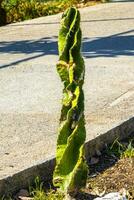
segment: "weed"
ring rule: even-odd
[[[14,200],[9,196],[4,197],[6,196],[4,196],[2,197],[0,197],[0,200]]]
[[[115,157],[122,158],[130,158],[134,157],[134,140],[131,140],[127,143],[119,142],[118,139],[119,138],[117,138],[110,147],[108,147],[107,151],[108,155],[117,156]]]
[[[43,193],[39,191],[37,191],[37,192],[34,196],[33,200],[63,200],[64,198],[63,194],[59,192],[51,191],[47,193]]]
[[[134,147],[132,143],[134,142],[132,141],[131,140],[127,147],[125,151],[122,153],[121,157],[126,158],[130,158],[134,157]]]
[[[45,192],[44,188],[43,187],[43,182],[41,182],[38,176],[35,180],[35,187],[30,187],[30,196],[34,197],[33,198],[33,200],[63,200],[64,198],[63,192],[62,194],[61,192],[50,189],[50,190]]]

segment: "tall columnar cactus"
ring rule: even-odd
[[[68,193],[74,192],[84,186],[85,186],[87,177],[87,167],[85,159],[84,150],[84,145],[86,134],[84,116],[84,96],[82,88],[84,80],[85,69],[84,62],[80,52],[81,42],[80,16],[79,11],[75,8],[69,8],[63,15],[62,17],[58,43],[59,49],[59,62],[57,65],[57,70],[62,81],[64,85],[63,94],[62,106],[59,131],[58,139],[57,144],[56,165],[54,173],[53,178],[54,185],[59,187],[64,191]]]

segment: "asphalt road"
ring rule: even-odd
[[[55,151],[58,122],[61,107],[60,102],[62,95],[62,85],[56,72],[55,66],[58,60],[57,45],[57,39],[61,14],[52,16],[44,17],[13,24],[0,28],[0,159],[0,179],[26,168],[54,155]],[[87,135],[87,140],[91,139],[99,135],[104,133],[128,119],[134,116],[134,2],[126,2],[103,4],[92,7],[84,8],[80,10],[81,14],[81,24],[83,35],[82,52],[85,60],[86,68],[86,75],[84,87],[85,93],[85,108]]]

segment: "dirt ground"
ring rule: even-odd
[[[118,160],[114,165],[114,161],[109,159],[109,160],[111,163],[111,165],[113,161],[113,166],[112,166],[101,172],[101,170],[99,173],[99,169],[103,164],[100,165],[98,169],[94,170],[96,171],[94,175],[96,177],[90,177],[89,181],[88,179],[88,184],[86,190],[85,188],[85,192],[95,195],[96,194],[97,196],[102,194],[102,195],[107,193],[114,192],[119,192],[117,191],[123,192],[124,189],[129,192],[129,194],[131,197],[131,199],[134,199],[134,158],[125,158]],[[106,164],[107,160],[106,161],[104,157],[104,164]]]
[[[89,199],[87,200],[93,199],[96,197],[105,195],[106,194],[112,192],[118,192],[123,193],[124,191],[127,193],[128,199],[134,199],[134,146],[134,142],[132,143],[131,150],[131,154],[130,156],[130,151],[128,149],[126,154],[126,150],[123,150],[124,146],[124,143],[127,147],[129,145],[128,141],[126,141],[121,144],[121,142],[112,149],[111,147],[108,149],[104,150],[104,152],[100,153],[100,156],[97,156],[93,158],[89,161],[89,169],[90,169],[87,186],[83,191],[83,193],[78,194],[77,198],[76,199],[84,200]],[[132,153],[133,150],[133,155]]]

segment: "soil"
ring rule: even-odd
[[[129,140],[121,144],[120,142],[116,147],[112,148],[114,149],[107,148],[102,152],[98,152],[98,156],[97,154],[96,156],[91,158],[88,163],[89,165],[89,169],[90,169],[86,188],[85,188],[75,196],[75,200],[92,200],[98,196],[102,196],[108,193],[113,192],[118,192],[122,193],[125,191],[129,200],[134,200],[134,153],[132,156],[128,157],[122,156],[122,158],[120,158],[123,153],[123,148],[122,144],[128,146],[129,142]],[[48,184],[48,183],[44,185],[46,191]],[[133,140],[132,147],[133,148],[134,146],[134,142]],[[50,183],[49,185],[50,188],[53,188],[53,186],[50,187]]]
[[[88,190],[92,192],[95,188],[98,188],[100,191],[101,192],[105,191],[107,193],[121,190],[123,188],[127,189],[125,190],[133,191],[134,193],[134,170],[134,158],[133,160],[130,158],[126,158],[120,160],[113,166],[103,172],[99,174],[94,178],[90,178],[88,185]]]
[[[97,156],[93,158],[89,162],[89,168],[90,170],[86,189],[83,189],[82,193],[78,194],[76,199],[83,200],[91,200],[95,198],[95,197],[102,196],[108,193],[113,192],[118,192],[122,193],[125,191],[127,194],[129,200],[134,200],[134,158],[133,156],[129,157],[124,157],[120,158],[118,157],[120,156],[116,155],[118,151],[116,153],[114,152],[110,152],[106,149],[107,150],[104,150],[100,156]],[[124,143],[128,145],[127,141]]]
[[[117,161],[117,162],[113,159],[106,156],[102,158],[102,159],[98,164],[98,166],[94,167],[94,170],[92,165],[91,171],[92,169],[94,173],[95,174],[90,175],[88,181],[87,187],[88,188],[84,189],[84,192],[91,194],[94,196],[99,196],[112,192],[119,192],[117,191],[123,192],[124,188],[126,190],[129,196],[129,199],[134,199],[134,158],[124,158]],[[111,162],[112,166],[102,171],[103,167],[107,166],[108,165],[107,161]]]

